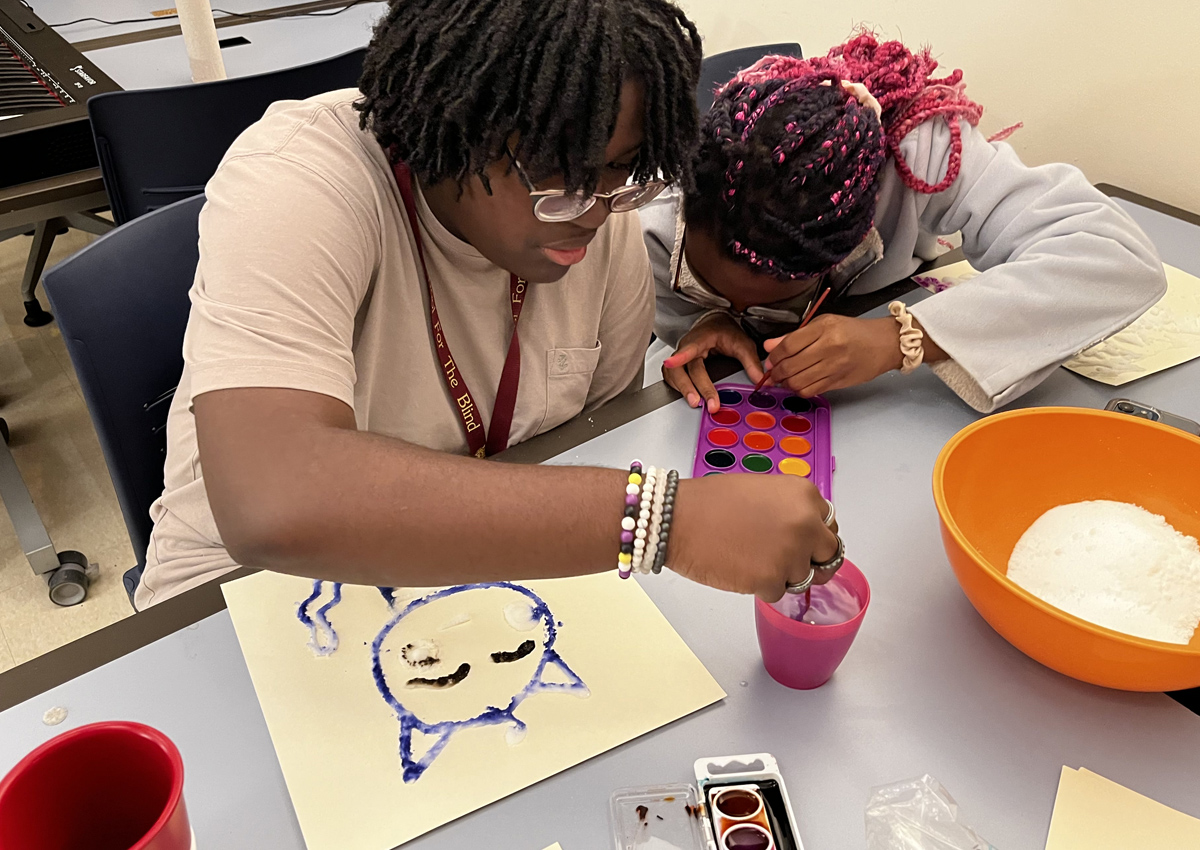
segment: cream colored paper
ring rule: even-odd
[[[1200,357],[1200,279],[1164,263],[1168,285],[1168,291],[1159,302],[1127,328],[1105,341],[1088,349],[1066,364],[1066,368],[1081,375],[1111,386],[1118,386]]]
[[[1195,850],[1200,847],[1200,820],[1179,812],[1085,769],[1076,770],[1063,766],[1045,850],[1130,850],[1134,848],[1153,848],[1157,850]]]
[[[1200,357],[1200,279],[1164,263],[1168,289],[1163,298],[1124,330],[1084,351],[1064,364],[1065,368],[1083,376],[1111,386],[1119,386]],[[936,293],[967,282],[980,274],[965,260],[913,277],[919,285]]]
[[[557,842],[544,849],[547,850],[562,850],[561,845]]]
[[[309,642],[324,652],[331,646],[329,629],[310,630],[297,619],[298,604],[313,591],[313,581],[265,572],[222,586],[233,622],[309,850],[386,850],[721,699],[724,693],[634,580],[622,581],[613,572],[589,577],[530,582],[519,585],[543,600],[551,615],[539,620],[536,606],[516,590],[494,587],[453,594],[411,609],[409,604],[431,592],[399,590],[391,608],[376,588],[343,586],[341,602],[328,610],[328,622],[338,637],[337,649],[319,658]],[[541,658],[549,657],[547,621],[554,623],[553,656],[542,672],[545,684],[519,702],[512,715],[525,726],[523,739],[516,723],[456,728],[422,773],[405,781],[405,767],[442,739],[413,732],[412,757],[401,764],[399,712],[386,702],[372,675],[373,645],[386,688],[422,721],[458,722],[494,705],[502,709],[530,681]],[[407,686],[407,677],[434,679],[459,670],[464,662],[471,668],[461,683],[442,690]],[[494,662],[490,653],[518,651],[527,640],[537,648],[518,662]],[[319,598],[305,609],[314,616],[332,596],[332,586],[324,585]],[[434,666],[414,667],[403,655],[417,662],[431,655],[440,659]]]

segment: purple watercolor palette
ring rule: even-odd
[[[824,497],[832,500],[832,479],[835,463],[831,450],[830,405],[820,396],[804,399],[785,389],[767,387],[756,394],[752,385],[717,385],[721,401],[721,409],[712,415],[704,408],[693,469],[693,477],[733,473],[768,474],[792,474],[812,480]]]

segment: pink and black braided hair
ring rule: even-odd
[[[723,86],[704,120],[693,189],[685,201],[688,224],[713,232],[735,257],[780,279],[794,279],[825,273],[851,253],[873,226],[880,170],[890,155],[906,186],[923,193],[938,193],[953,184],[961,167],[962,144],[959,118],[976,126],[983,109],[965,96],[961,70],[937,80],[931,76],[938,65],[927,48],[915,54],[898,41],[879,43],[871,33],[863,33],[818,59],[767,56]],[[948,121],[953,139],[947,174],[934,186],[915,176],[900,154],[899,144],[908,132],[937,115]],[[840,86],[842,80],[863,83],[881,104],[882,119]]]

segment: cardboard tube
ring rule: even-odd
[[[203,82],[226,79],[226,75],[218,41],[210,0],[178,0],[176,4],[179,20],[191,70],[193,82]]]

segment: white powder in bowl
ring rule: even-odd
[[[1049,604],[1095,624],[1130,635],[1176,644],[1188,644],[1200,620],[1200,547],[1196,539],[1178,532],[1164,518],[1135,505],[1112,501],[1088,501],[1056,507],[1043,514],[1022,536],[1010,557],[1007,576],[1016,583]]]

